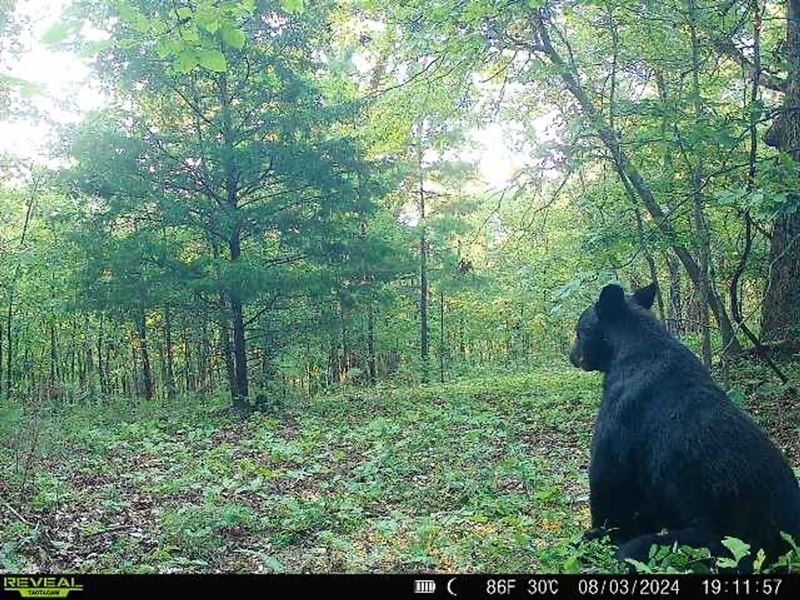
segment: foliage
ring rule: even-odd
[[[786,111],[793,69],[784,2],[704,2],[441,0],[318,0],[74,0],[38,43],[86,60],[105,97],[102,107],[58,128],[48,166],[11,157],[0,159],[0,494],[21,511],[18,519],[3,512],[0,569],[165,572],[185,570],[619,571],[606,544],[578,542],[587,523],[585,461],[598,391],[593,378],[561,370],[578,313],[606,282],[659,283],[658,313],[670,331],[710,362],[733,400],[754,414],[798,467],[796,335],[773,342],[769,315],[800,315],[799,253],[798,155],[768,140]],[[0,72],[0,123],[24,117],[42,88]],[[23,53],[27,23],[11,14],[15,2],[0,0],[0,67],[12,66]],[[642,571],[671,572],[700,568],[702,557],[681,549],[659,549]],[[499,131],[503,148],[479,148],[486,131]]]
[[[3,529],[4,559],[25,569],[144,572],[226,570],[303,572],[308,571],[607,572],[616,570],[609,547],[599,542],[578,543],[588,523],[588,491],[584,471],[600,382],[593,375],[577,375],[565,366],[543,367],[522,375],[478,378],[447,384],[335,393],[289,403],[279,416],[256,413],[243,423],[224,410],[224,397],[205,404],[120,406],[116,418],[77,407],[60,412],[47,427],[53,440],[38,460],[26,494],[8,461],[1,464],[6,499],[19,507],[29,525],[10,520]],[[698,551],[659,549],[641,569],[647,572],[707,571]],[[42,548],[40,539],[50,539],[50,551]]]

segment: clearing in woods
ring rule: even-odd
[[[74,407],[57,418],[19,420],[17,434],[7,433],[0,486],[5,503],[0,541],[0,567],[10,571],[157,572],[188,571],[287,572],[447,571],[454,572],[555,572],[577,568],[615,569],[604,548],[573,544],[589,523],[586,471],[592,423],[600,397],[600,377],[560,367],[525,374],[418,387],[356,389],[289,403],[282,412],[271,415],[257,413],[243,421],[227,409],[226,399],[169,406]],[[763,398],[757,415],[797,464],[797,424],[775,423]]]

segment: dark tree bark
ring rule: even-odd
[[[233,225],[229,241],[230,261],[235,262],[241,257],[241,225],[238,221],[238,205],[239,169],[235,159],[234,144],[235,133],[232,116],[231,98],[228,92],[227,79],[223,74],[219,81],[219,93],[222,110],[222,134],[224,150],[225,172],[226,207],[232,217]],[[230,304],[233,330],[234,386],[232,393],[234,406],[241,409],[246,408],[248,395],[248,373],[243,302],[237,290],[231,290],[230,295]]]
[[[184,325],[181,331],[184,359],[183,371],[184,379],[184,383],[187,393],[193,393],[196,389],[196,378],[192,366],[192,353],[188,327]]]
[[[757,169],[756,164],[758,144],[756,113],[752,110],[748,110],[748,105],[755,105],[759,98],[759,91],[761,71],[760,48],[762,17],[761,8],[758,0],[751,0],[754,24],[753,48],[753,72],[749,103],[746,101],[744,109],[750,113],[749,134],[750,142],[747,186],[748,192],[754,189]],[[742,313],[742,303],[739,294],[739,282],[745,270],[752,246],[752,236],[753,222],[748,208],[743,211],[742,217],[744,222],[744,246],[738,263],[731,279],[729,291],[732,317],[745,335],[754,345],[757,351],[763,350],[761,342],[748,326]],[[766,354],[762,353],[763,358],[783,383],[788,383],[788,378],[772,359]]]
[[[228,384],[233,406],[240,409],[244,407],[238,394],[238,388],[236,376],[236,372],[230,336],[230,320],[227,309],[228,302],[224,292],[220,291],[218,297],[218,304],[220,313],[218,317],[218,328],[219,344],[218,349],[222,357],[225,368],[226,377]],[[220,254],[219,248],[216,243],[211,242],[212,253],[215,259],[218,259]],[[215,267],[215,275],[219,280],[220,274],[218,267]]]
[[[754,44],[752,59],[736,46],[729,36],[719,36],[713,42],[719,52],[740,64],[749,78],[756,84],[783,94],[783,110],[765,134],[764,141],[768,146],[780,149],[791,155],[796,162],[800,161],[800,21],[800,0],[786,0],[786,42],[784,46],[788,77],[784,79],[761,70],[759,48]],[[761,341],[785,341],[795,334],[800,323],[800,221],[800,213],[781,215],[773,222],[770,238],[770,266],[767,285],[761,309]],[[753,12],[760,20],[760,11],[757,1],[752,1]],[[790,204],[798,203],[798,198],[790,196],[787,200]],[[726,11],[734,4],[728,3]],[[755,27],[760,27],[760,23],[754,22]]]
[[[201,384],[203,393],[209,393],[214,387],[214,381],[213,370],[211,367],[211,355],[209,337],[206,321],[201,322],[201,350],[198,368],[202,378]]]
[[[245,330],[243,314],[243,306],[241,302],[236,296],[231,297],[231,306],[233,326],[233,353],[235,369],[235,403],[243,405],[245,403],[249,393],[248,388],[248,381],[247,358],[245,336]]]
[[[219,349],[222,356],[227,378],[232,401],[235,407],[237,404],[237,386],[235,369],[230,337],[229,325],[225,316],[221,316],[219,322]],[[224,303],[224,296],[221,295],[220,300]]]
[[[154,390],[149,350],[148,345],[146,321],[144,311],[136,318],[136,328],[140,350],[142,366],[142,394],[148,400],[152,400]],[[89,365],[93,362],[89,360]]]
[[[770,267],[767,286],[762,307],[761,334],[763,341],[784,341],[792,338],[800,324],[800,212],[779,216],[773,225],[770,249]],[[765,142],[791,155],[796,162],[800,162],[800,0],[787,0],[786,57],[788,72],[782,112],[765,136]],[[800,202],[800,193],[786,200],[792,204]]]
[[[796,338],[798,325],[800,324],[800,214],[795,214],[780,216],[773,225],[770,253],[770,263],[771,267],[762,312],[762,339],[766,341],[784,341]]]
[[[172,317],[170,307],[164,307],[164,336],[165,380],[164,384],[166,389],[166,396],[169,401],[174,401],[176,394],[176,387],[174,373],[174,359],[172,335]]]

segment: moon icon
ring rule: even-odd
[[[453,591],[452,586],[452,585],[456,578],[454,577],[447,582],[447,590],[449,594],[453,596],[457,596],[457,593]]]

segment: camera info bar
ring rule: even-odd
[[[520,575],[431,574],[425,575],[89,575],[8,575],[1,575],[0,600],[23,598],[66,598],[73,600],[85,598],[146,597],[155,594],[182,597],[259,598],[281,597],[340,598],[366,597],[384,600],[395,598],[430,600],[488,598],[507,599],[555,599],[692,598],[800,598],[800,575]]]

